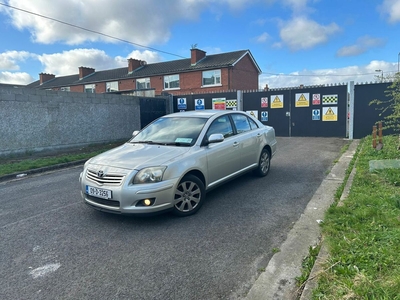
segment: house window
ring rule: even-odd
[[[210,71],[204,71],[202,76],[203,76],[202,80],[202,84],[203,86],[220,85],[221,83],[221,70],[214,70]]]
[[[111,82],[107,82],[106,85],[106,92],[114,92],[119,90],[118,85],[118,81],[115,81]]]
[[[61,87],[60,89],[61,91],[65,91],[70,92],[70,87]]]
[[[140,78],[142,79],[137,79],[136,82],[136,89],[138,90],[145,89],[149,89],[150,87],[150,78]]]
[[[169,76],[164,76],[164,89],[179,89],[180,87],[179,75],[167,75]]]
[[[88,93],[95,93],[95,84],[87,84],[89,85],[85,85],[85,92]]]

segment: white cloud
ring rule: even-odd
[[[143,1],[119,0],[117,5],[107,0],[87,0],[83,1],[73,0],[58,1],[56,6],[52,0],[39,0],[31,1],[9,0],[9,5],[20,9],[3,8],[10,16],[12,24],[20,30],[28,30],[31,34],[31,38],[34,42],[44,44],[52,44],[60,42],[72,45],[79,45],[85,42],[96,42],[103,41],[111,43],[117,43],[122,40],[138,45],[147,46],[155,43],[160,44],[166,43],[171,37],[170,29],[175,23],[184,20],[195,21],[199,19],[203,11],[207,9],[213,13],[219,18],[225,13],[227,8],[233,11],[240,11],[254,4],[270,5],[274,3],[281,3],[295,12],[306,11],[308,3],[317,0],[285,0],[281,2],[277,0],[181,0],[168,1],[150,0]],[[76,25],[76,27],[67,25],[68,24]]]
[[[14,25],[21,30],[28,29],[33,40],[38,43],[49,44],[61,41],[72,45],[81,43],[85,41],[97,41],[118,42],[107,37],[53,21],[58,20],[84,28],[145,46],[156,42],[161,44],[169,40],[171,25],[178,20],[195,18],[201,12],[196,8],[202,5],[201,1],[197,2],[181,0],[172,2],[168,1],[149,0],[145,1],[118,0],[118,4],[105,0],[92,0],[80,1],[74,0],[57,2],[56,6],[52,0],[21,1],[17,0],[10,0],[9,5],[54,19],[52,20],[18,10],[8,9]]]
[[[328,85],[340,83],[346,83],[350,81],[357,83],[373,82],[377,81],[379,76],[383,73],[384,77],[391,76],[397,71],[397,63],[373,60],[369,64],[361,66],[351,66],[334,69],[304,70],[293,72],[289,74],[261,74],[259,80],[259,86],[261,90],[267,83],[270,88],[298,87],[302,84],[306,86],[324,85]]]
[[[43,54],[38,58],[44,67],[44,72],[47,73],[54,74],[57,76],[64,75],[77,74],[80,66],[95,68],[96,70],[100,70],[110,68],[111,64],[113,68],[122,67],[122,63],[107,55],[104,51],[95,49],[75,49],[68,51],[63,51],[62,53],[48,54]]]
[[[347,46],[343,47],[337,51],[336,55],[340,57],[347,56],[356,56],[363,53],[367,52],[369,49],[382,46],[386,43],[384,40],[380,38],[374,38],[369,36],[365,36],[360,38],[359,38],[354,45]]]
[[[30,52],[22,51],[5,51],[7,52],[0,53],[0,70],[19,70],[19,67],[18,62],[20,62],[24,61],[28,58],[29,58],[35,55],[28,53]]]
[[[257,37],[255,38],[254,39],[255,42],[260,43],[265,43],[269,38],[270,40],[270,35],[267,33],[265,32],[263,33]]]
[[[135,50],[128,54],[127,57],[122,59],[126,65],[127,58],[133,58],[146,61],[148,63],[154,63],[162,61],[162,57],[156,52],[151,52],[153,51],[146,50],[142,52],[138,50]]]
[[[49,54],[44,54],[37,57],[44,67],[44,72],[60,76],[73,74],[77,74],[80,66],[90,67],[95,69],[97,71],[122,67],[128,67],[127,58],[134,58],[147,61],[149,63],[157,62],[161,60],[158,54],[147,50],[142,52],[136,50],[132,52],[125,58],[120,56],[114,57],[107,55],[104,51],[96,49],[73,49],[75,50],[65,51],[61,53]]]
[[[292,9],[294,14],[297,14],[304,11],[311,11],[307,6],[308,2],[313,2],[309,0],[283,0],[282,3],[287,6],[288,6]]]
[[[10,84],[14,84],[25,85],[30,83],[34,81],[35,79],[28,74],[27,73],[19,72],[0,72],[0,81],[1,83]]]
[[[384,0],[381,6],[380,7],[381,12],[384,18],[388,18],[389,23],[395,23],[400,22],[400,0]]]
[[[295,51],[312,48],[317,45],[324,43],[328,41],[328,37],[336,33],[340,30],[338,25],[335,22],[325,26],[321,25],[314,21],[303,17],[298,17],[300,18],[295,18],[288,22],[283,24],[281,28],[280,35],[283,42],[293,51]]]

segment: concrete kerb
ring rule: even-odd
[[[334,166],[329,174],[323,181],[308,204],[304,212],[288,234],[286,241],[282,244],[280,251],[271,258],[265,271],[261,274],[252,287],[245,299],[250,300],[281,299],[298,299],[299,295],[295,277],[301,276],[301,267],[303,259],[309,254],[309,247],[319,245],[321,236],[320,222],[322,222],[325,212],[334,201],[334,196],[337,190],[345,179],[346,171],[355,153],[360,140],[353,140],[348,149]],[[302,299],[309,299],[313,288],[311,280],[303,291]],[[320,252],[321,260],[326,251],[323,246]]]
[[[60,169],[76,166],[82,165],[88,160],[86,159],[82,160],[59,164],[46,167],[38,168],[30,170],[9,174],[2,176],[0,176],[0,182],[8,181],[13,180],[31,175],[55,170]]]

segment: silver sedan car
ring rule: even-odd
[[[250,171],[259,176],[266,176],[270,169],[271,158],[275,155],[277,143],[274,129],[263,124],[245,112],[225,110],[203,110],[175,113],[158,118],[139,132],[135,131],[132,138],[123,145],[96,156],[87,161],[80,176],[81,192],[84,202],[92,207],[103,211],[126,214],[148,214],[170,210],[178,216],[186,216],[196,213],[203,204],[207,191],[240,175]]]

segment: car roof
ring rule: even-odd
[[[209,118],[215,116],[222,115],[228,113],[237,112],[242,113],[241,111],[219,110],[205,109],[207,110],[202,110],[186,111],[174,113],[167,115],[169,117],[192,117]]]

